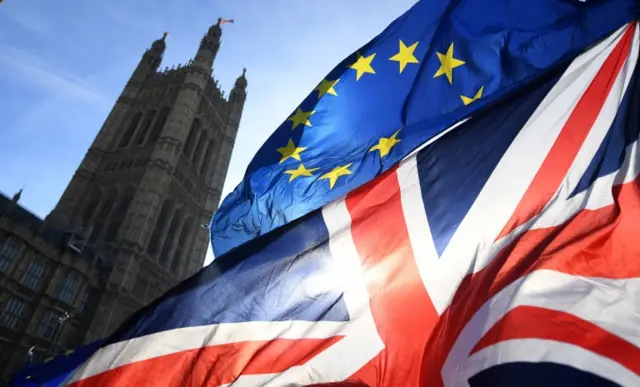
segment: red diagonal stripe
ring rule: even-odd
[[[188,385],[199,386],[217,386],[233,382],[241,375],[280,373],[292,367],[303,364],[341,339],[341,336],[324,339],[277,339],[269,341],[252,341],[205,347],[197,349],[179,352],[151,359],[128,364],[72,384],[73,387],[96,386],[162,386],[175,387]]]
[[[442,386],[441,371],[449,351],[465,325],[482,305],[514,281],[538,269],[549,269],[577,276],[611,278],[640,278],[640,265],[637,260],[640,255],[640,239],[636,236],[640,227],[640,177],[635,180],[614,188],[614,204],[595,210],[583,210],[569,221],[559,226],[529,231],[500,252],[486,268],[463,279],[449,307],[444,313],[426,345],[423,359],[421,385]]]
[[[366,285],[370,298],[370,304],[374,320],[386,348],[353,377],[358,380],[369,386],[410,386],[419,385],[419,372],[416,366],[420,361],[424,347],[438,316],[421,280],[412,250],[401,203],[400,188],[395,171],[391,171],[348,197],[346,203],[352,219],[352,236],[362,263]]]
[[[577,154],[598,116],[621,69],[627,58],[632,40],[635,27],[635,22],[625,33],[622,38],[608,57],[592,82],[585,92],[568,119],[544,161],[521,200],[512,216],[500,234],[497,239],[501,239],[520,225],[531,219],[544,208],[557,190],[567,173]]]
[[[640,375],[640,348],[594,324],[567,313],[530,306],[519,306],[508,313],[488,331],[472,350],[471,354],[502,341],[517,339],[535,339],[550,340],[572,344],[615,361],[634,372]]]

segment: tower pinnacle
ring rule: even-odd
[[[248,69],[244,68],[242,73],[241,76],[238,77],[235,83],[235,87],[234,88],[238,89],[242,89],[242,90],[246,89],[247,86],[246,71]]]
[[[229,98],[229,102],[239,106],[241,110],[243,105],[246,98],[246,89],[248,83],[246,77],[246,68],[244,68],[242,74],[237,78],[233,88],[230,93]]]
[[[15,203],[16,203],[20,200],[23,190],[22,188],[14,194],[12,198],[12,202]]]
[[[219,18],[217,23],[211,26],[203,37],[195,58],[196,65],[207,70],[211,70],[215,58],[220,47],[221,33],[222,33],[220,25],[225,21],[221,18]]]

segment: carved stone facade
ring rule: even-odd
[[[16,353],[11,359],[1,359],[0,364],[19,363],[14,357],[24,359],[27,348],[34,345],[36,352],[53,352],[45,349],[47,340],[36,343],[31,337],[43,319],[32,313],[44,302],[58,302],[57,291],[66,272],[82,277],[72,301],[58,308],[60,313],[66,311],[71,315],[65,326],[74,327],[73,334],[62,334],[52,350],[68,347],[107,336],[133,312],[203,266],[209,241],[208,230],[200,226],[208,223],[218,205],[246,97],[247,80],[243,71],[226,99],[212,76],[212,66],[220,46],[221,30],[219,22],[207,31],[194,58],[185,65],[159,71],[167,35],[155,42],[144,54],[55,208],[44,221],[37,218],[38,227],[24,225],[24,216],[15,216],[16,209],[26,212],[16,203],[6,205],[12,209],[1,218],[4,232],[0,237],[0,247],[18,243],[21,247],[11,260],[10,269],[0,271],[0,311],[16,314],[5,288],[19,286],[26,265],[41,256],[48,266],[41,278],[48,278],[34,290],[34,299],[25,299],[30,312],[19,317],[21,323],[0,334],[0,353],[6,350]],[[15,371],[14,367],[0,365],[0,372]],[[46,253],[36,252],[43,246],[52,251]],[[70,251],[69,238],[73,239]]]
[[[19,194],[11,200],[0,193],[0,386],[14,372],[23,367],[28,359],[28,350],[32,348],[32,361],[40,361],[62,350],[80,345],[89,322],[90,294],[100,287],[97,268],[93,266],[89,248],[83,249],[86,238],[78,232],[65,232],[52,229],[41,219],[26,210],[18,204]]]

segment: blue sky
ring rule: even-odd
[[[202,34],[220,17],[235,19],[235,24],[224,26],[221,49],[214,65],[214,75],[227,94],[243,67],[247,67],[248,96],[222,196],[237,186],[252,156],[264,141],[329,70],[343,58],[368,41],[413,4],[414,0],[66,0],[5,0],[0,6],[0,168],[0,191],[9,195],[24,187],[21,204],[43,218],[53,208],[145,49],[166,30],[169,34],[162,67],[185,63],[194,56]]]

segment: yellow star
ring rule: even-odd
[[[419,63],[418,59],[413,54],[416,48],[417,48],[418,42],[415,43],[408,47],[404,43],[401,39],[399,43],[400,48],[398,53],[390,58],[390,60],[399,62],[399,70],[401,74],[408,63]]]
[[[74,349],[70,349],[66,351],[65,350],[65,354],[68,356],[69,356],[75,352],[75,350]]]
[[[370,152],[377,150],[381,151],[380,152],[380,157],[384,157],[386,155],[390,152],[391,148],[401,141],[396,138],[400,130],[398,130],[389,138],[382,137],[377,145],[373,146],[369,151]]]
[[[445,55],[438,52],[437,51],[437,55],[441,63],[440,67],[434,76],[434,78],[445,74],[451,85],[452,83],[452,72],[454,68],[461,66],[466,63],[464,61],[457,59],[453,57],[454,45],[452,42],[447,51]]]
[[[460,96],[464,104],[464,105],[468,105],[477,100],[482,96],[484,86],[482,86],[477,92],[473,98],[467,97],[462,95]]]
[[[366,73],[375,74],[375,72],[371,66],[372,61],[376,54],[374,53],[367,57],[364,57],[358,54],[358,59],[354,64],[350,66],[350,68],[356,70],[357,74],[356,75],[356,80],[359,80],[362,75]]]
[[[297,108],[296,112],[286,120],[291,121],[292,121],[293,125],[292,126],[292,130],[296,128],[298,126],[302,124],[306,125],[307,126],[312,126],[312,125],[309,119],[311,115],[313,115],[316,111],[312,111],[304,112],[301,108]]]
[[[320,177],[320,179],[329,179],[330,187],[330,189],[332,189],[337,181],[339,177],[352,174],[353,173],[347,169],[352,165],[352,163],[348,163],[350,164],[343,166],[339,166],[335,168],[331,171],[327,173]]]
[[[318,95],[318,99],[322,98],[323,95],[328,93],[329,94],[336,96],[338,95],[334,88],[334,87],[339,81],[339,79],[334,80],[332,81],[324,79],[321,82],[314,90],[319,92]]]
[[[295,159],[301,162],[300,153],[308,148],[305,147],[296,147],[292,140],[293,139],[289,139],[288,144],[284,147],[277,148],[277,152],[279,152],[282,156],[282,157],[279,163],[282,163],[290,157]]]
[[[306,176],[311,177],[313,172],[320,168],[315,168],[309,169],[305,168],[303,164],[300,164],[297,169],[293,170],[287,170],[283,172],[290,175],[289,183],[290,182],[291,182],[296,178],[302,176]]]
[[[53,360],[53,357],[49,357],[45,359],[44,362],[45,363],[47,363]]]

